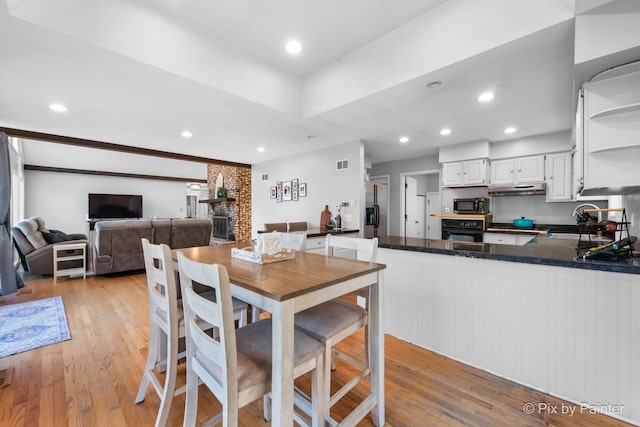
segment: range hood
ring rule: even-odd
[[[508,185],[489,185],[488,190],[488,195],[494,197],[513,196],[536,195],[542,195],[546,194],[546,183],[542,182],[537,182],[535,183],[528,183]]]

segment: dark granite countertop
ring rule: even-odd
[[[405,238],[398,236],[383,236],[379,238],[379,247],[384,248],[478,258],[535,264],[576,268],[615,272],[635,274],[640,274],[640,250],[634,250],[634,257],[617,261],[585,260],[577,257],[576,248],[577,240],[560,239],[552,235],[540,234],[524,246],[496,244],[410,238]]]
[[[316,228],[312,228],[307,230],[307,237],[309,238],[326,236],[328,234],[336,235],[341,234],[345,234],[358,233],[360,229],[336,229]]]

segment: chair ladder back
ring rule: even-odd
[[[150,311],[152,315],[156,314],[154,309],[159,309],[167,313],[166,323],[171,324],[171,318],[177,322],[177,291],[175,279],[175,275],[171,258],[170,248],[166,244],[157,245],[153,245],[145,238],[141,238],[142,243],[149,297]]]
[[[356,259],[358,260],[370,262],[376,262],[377,256],[378,238],[369,239],[340,236],[336,236],[328,234],[325,241],[325,255],[330,256],[334,256],[334,248],[356,250]]]
[[[306,247],[306,243],[307,235],[303,233],[280,233],[281,241],[281,248],[286,249],[293,249],[299,251],[304,251]]]
[[[196,350],[212,362],[220,367],[221,378],[213,378],[197,359],[195,366],[198,374],[207,376],[219,385],[221,394],[216,397],[237,395],[237,358],[234,313],[228,275],[226,268],[220,265],[212,264],[205,264],[190,260],[182,252],[178,252],[178,256],[180,268],[180,280],[183,298],[183,307],[185,319],[185,332],[188,350],[188,354],[196,354]],[[193,290],[193,281],[212,288],[216,295],[216,302],[203,298]],[[205,332],[199,318],[211,326],[217,327],[219,332],[218,341]],[[194,363],[188,359],[187,363]]]

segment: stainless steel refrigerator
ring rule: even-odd
[[[369,238],[383,236],[387,235],[387,201],[388,193],[387,189],[388,185],[385,183],[380,183],[366,182],[365,187],[365,217],[364,222],[365,226],[364,237]]]

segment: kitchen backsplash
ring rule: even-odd
[[[491,211],[493,215],[493,222],[502,223],[510,223],[514,219],[523,217],[534,220],[536,224],[576,224],[576,219],[572,215],[573,210],[583,202],[570,202],[552,203],[546,202],[546,196],[542,195],[534,196],[521,196],[491,197]],[[486,187],[472,187],[468,188],[442,188],[442,211],[447,213],[447,207],[452,213],[453,199],[460,198],[488,197]],[[588,202],[605,209],[608,205],[607,200]]]

